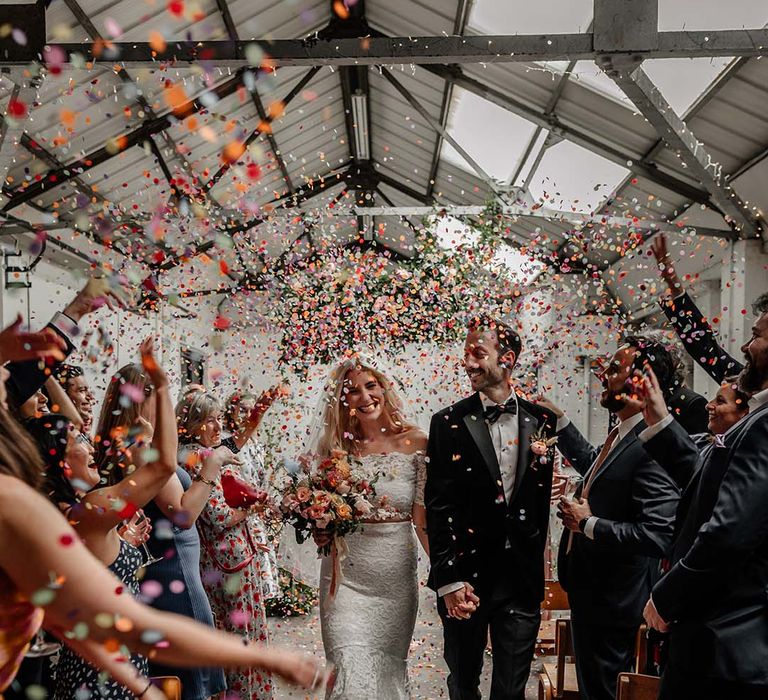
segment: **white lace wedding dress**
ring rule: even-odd
[[[334,598],[328,596],[332,573],[332,560],[328,556],[322,560],[320,590],[320,617],[326,658],[336,666],[338,675],[330,700],[403,700],[409,697],[406,661],[413,633],[418,605],[417,542],[411,521],[393,523],[391,519],[409,519],[414,502],[422,505],[426,473],[424,456],[420,454],[389,453],[354,459],[353,469],[359,469],[370,478],[379,473],[376,489],[376,503],[393,512],[389,519],[380,514],[376,523],[364,523],[356,532],[345,537],[349,552],[342,564],[342,580]]]

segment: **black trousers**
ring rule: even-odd
[[[458,620],[448,617],[446,607],[442,599],[438,599],[438,609],[444,626],[444,657],[449,668],[448,687],[450,700],[479,700],[481,696],[479,686],[489,629],[493,652],[493,667],[490,700],[525,700],[525,688],[529,675],[540,623],[540,609],[530,610],[521,609],[513,603],[513,594],[506,585],[501,584],[488,594],[480,594],[480,606],[469,620]]]
[[[575,655],[577,676],[581,700],[614,700],[616,695],[617,677],[620,672],[630,672],[634,670],[635,646],[638,626],[628,627],[611,627],[572,620],[572,636]]]
[[[674,665],[670,664],[662,677],[660,694],[658,700],[768,700],[768,686],[759,686],[749,685],[709,678],[702,675],[706,670],[702,668],[699,673],[685,673],[675,669]]]

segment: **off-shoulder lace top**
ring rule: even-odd
[[[376,496],[374,500],[375,512],[365,518],[372,520],[402,519],[410,517],[413,505],[424,505],[424,490],[426,478],[426,461],[423,453],[406,454],[398,452],[383,454],[373,454],[362,457],[349,457],[354,474],[372,481],[378,474],[378,479],[375,484]]]

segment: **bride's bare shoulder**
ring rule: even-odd
[[[406,430],[399,434],[399,441],[403,451],[408,453],[425,451],[427,446],[427,434],[418,427],[414,427]]]

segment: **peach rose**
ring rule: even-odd
[[[312,493],[310,489],[304,486],[297,487],[296,494],[295,493],[297,500],[301,503],[305,503],[309,502],[312,496]]]
[[[348,504],[344,503],[336,508],[336,513],[338,517],[344,520],[351,519],[352,515],[352,510]]]
[[[535,441],[531,443],[531,451],[536,455],[542,456],[547,454],[548,448],[546,442],[542,441]]]

